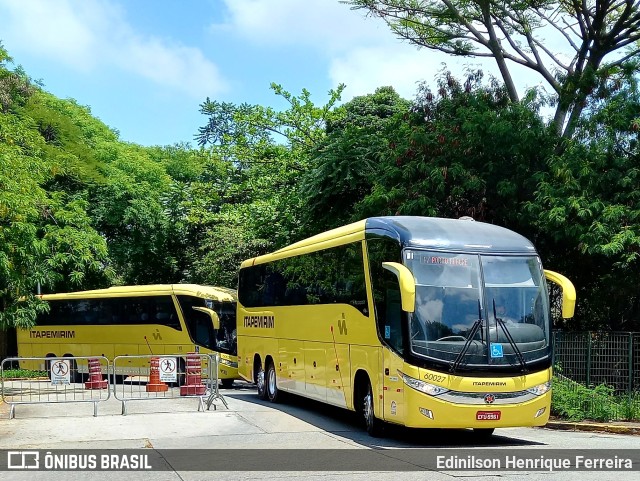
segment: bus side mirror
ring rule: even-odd
[[[415,283],[413,275],[407,267],[399,263],[391,262],[383,262],[382,264],[383,268],[393,273],[398,278],[401,295],[402,310],[406,312],[415,312]]]
[[[558,285],[562,290],[562,318],[569,318],[573,317],[575,308],[576,296],[575,288],[570,280],[566,277],[556,272],[544,269],[544,273],[546,278],[550,281]]]
[[[220,321],[218,315],[214,310],[204,307],[198,307],[194,306],[193,308],[194,310],[202,312],[210,316],[210,317],[212,321],[213,327],[216,331],[220,329]]]

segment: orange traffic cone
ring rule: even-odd
[[[168,390],[168,386],[164,382],[160,381],[159,364],[159,358],[153,356],[150,360],[150,375],[149,380],[146,386],[146,392],[164,392]]]
[[[180,387],[180,396],[198,395],[202,395],[206,392],[206,387],[201,380],[201,365],[200,356],[195,353],[187,353],[186,370],[186,381],[185,385]]]
[[[85,384],[85,389],[107,389],[108,385],[108,380],[104,379],[103,380],[100,361],[97,357],[88,359],[89,380]]]

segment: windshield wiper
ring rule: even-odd
[[[472,341],[479,329],[481,332],[481,342],[484,343],[483,326],[484,321],[482,318],[480,300],[478,300],[478,309],[479,317],[474,323],[471,330],[469,335],[464,344],[463,347],[453,362],[450,367],[450,372],[455,373],[461,364]]]
[[[527,372],[527,366],[522,353],[513,339],[503,319],[498,317],[496,313],[495,299],[492,299],[493,307],[494,319],[496,319],[496,324],[501,327],[518,360],[521,366],[522,372]],[[499,342],[499,332],[496,326],[496,341]]]

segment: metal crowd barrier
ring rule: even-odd
[[[205,403],[208,411],[213,404],[214,410],[218,407],[212,402],[219,400],[228,408],[227,403],[219,392],[218,381],[218,356],[198,353],[178,354],[118,356],[113,359],[111,380],[114,397],[122,403],[122,415],[127,415],[127,402],[132,401],[185,398],[191,397],[199,400],[198,411],[204,411]]]
[[[37,357],[5,358],[0,365],[0,389],[2,401],[10,405],[9,419],[15,418],[15,405],[24,404],[87,402],[93,403],[94,409],[93,415],[97,417],[98,403],[109,399],[111,392],[108,381],[105,377],[110,371],[110,362],[105,356],[91,356],[89,357]],[[5,371],[15,365],[23,366],[24,361],[39,361],[39,365],[44,367],[48,374],[46,378],[5,379]]]

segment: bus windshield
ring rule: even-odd
[[[177,295],[178,299],[181,306],[189,334],[194,343],[219,352],[233,355],[237,355],[237,345],[235,316],[236,302],[220,302],[193,296]],[[194,309],[194,307],[206,307],[214,310],[218,315],[220,324],[217,330],[213,328],[211,318],[206,314]]]
[[[416,310],[410,317],[410,347],[413,354],[453,364],[457,360],[461,366],[473,367],[518,365],[547,358],[550,354],[549,332],[550,328],[549,310],[545,294],[546,288],[539,259],[533,256],[496,256],[442,253],[413,250],[405,254],[406,263],[416,279]],[[480,319],[480,323],[470,339],[474,324]],[[463,352],[462,360],[457,358]]]

